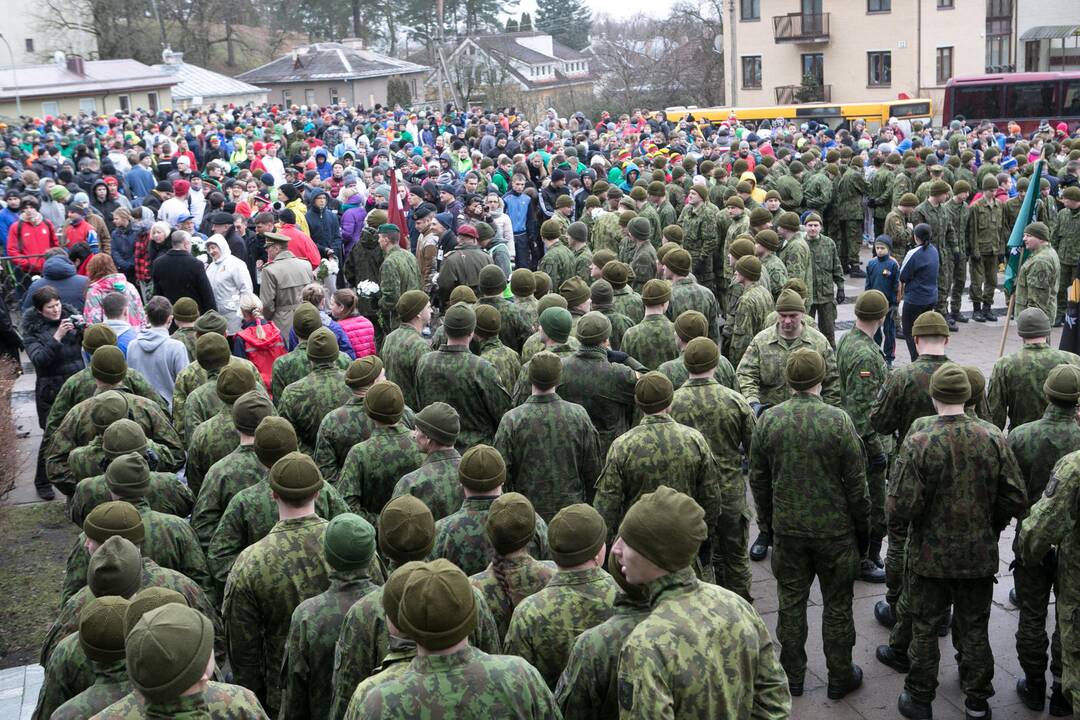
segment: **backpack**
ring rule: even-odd
[[[255,365],[258,370],[268,392],[271,388],[272,369],[275,359],[286,354],[285,344],[278,329],[274,324],[258,319],[256,324],[238,331],[237,336],[243,340],[245,357]],[[263,328],[266,337],[259,338],[257,334],[257,327]]]

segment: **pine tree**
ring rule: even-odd
[[[505,32],[510,33],[517,32],[519,27],[517,19],[511,17],[507,18],[505,26]]]
[[[801,85],[795,92],[795,100],[800,103],[820,102],[822,99],[823,89],[814,75],[807,73],[803,77]]]
[[[391,108],[397,105],[404,109],[409,108],[412,100],[409,86],[406,80],[397,74],[388,78],[387,85],[387,100],[386,105]]]
[[[536,25],[537,29],[550,34],[559,42],[576,50],[581,50],[588,45],[591,28],[591,12],[584,0],[538,0]]]
[[[533,24],[531,16],[528,12],[523,12],[521,18],[519,26],[519,30],[522,32],[529,32],[533,30]]]

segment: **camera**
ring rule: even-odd
[[[75,331],[83,331],[87,326],[87,322],[82,314],[72,314],[67,317],[71,322]]]

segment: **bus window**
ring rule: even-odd
[[[931,113],[930,103],[926,102],[913,102],[915,103],[893,104],[890,109],[892,117],[899,119],[909,117],[929,117]]]
[[[1003,116],[1002,109],[1001,86],[967,86],[967,87],[954,87],[955,97],[953,116],[961,115],[968,119],[978,120],[999,118]]]
[[[1080,116],[1080,80],[1073,80],[1065,83],[1064,88],[1064,96],[1062,104],[1062,115],[1067,117],[1076,116]]]
[[[1010,118],[1041,118],[1053,115],[1057,113],[1056,92],[1057,82],[1035,83],[1012,85],[1006,87],[1008,101],[1004,115]]]

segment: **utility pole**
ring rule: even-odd
[[[729,106],[733,108],[737,106],[738,60],[737,50],[736,15],[736,0],[727,0],[729,13],[729,25],[730,47],[725,47],[725,52],[730,52],[730,91]]]
[[[18,73],[12,48],[6,37],[0,32],[0,39],[6,47],[11,61],[11,67],[13,83],[15,92],[16,106],[16,113],[21,119],[22,115],[21,96],[18,81]]]
[[[438,73],[441,80],[437,83],[438,91],[439,111],[442,112],[445,107],[444,83],[448,84],[450,80],[445,71],[445,64],[443,61],[442,43],[443,45],[443,0],[436,0],[437,30],[436,48],[439,65]]]

